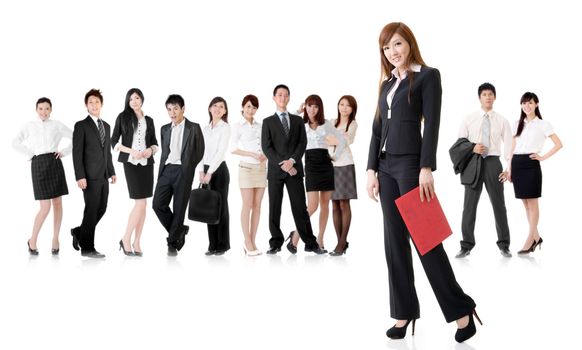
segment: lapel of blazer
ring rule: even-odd
[[[100,147],[101,145],[101,144],[99,132],[97,127],[91,116],[87,116],[86,121],[89,125],[89,128],[93,130],[94,133],[97,140],[97,143]],[[105,151],[106,147],[105,143],[102,148],[103,154],[105,157]],[[105,128],[105,126],[103,123],[104,130]],[[106,135],[107,133],[107,131],[105,130]]]
[[[166,159],[169,154],[170,150],[170,146],[171,130],[172,125],[171,123],[166,125],[166,126],[162,128],[162,142],[163,140],[162,148],[162,155],[166,155]]]
[[[191,133],[189,125],[190,123],[186,118],[185,120],[184,129],[182,143],[182,147],[181,158],[183,162],[185,160],[184,159],[187,155],[187,151],[190,137],[190,133]]]
[[[285,131],[284,131],[281,119],[277,113],[276,113],[273,115],[275,127],[279,132],[283,138],[289,138],[285,135]],[[290,119],[288,114],[288,118],[290,122],[290,134],[291,132],[291,117]]]

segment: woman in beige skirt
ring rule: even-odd
[[[255,256],[263,253],[257,249],[255,242],[260,215],[261,205],[266,185],[266,158],[261,149],[261,123],[255,120],[254,117],[259,106],[259,102],[257,97],[253,95],[248,95],[243,98],[242,105],[242,116],[241,121],[233,125],[233,131],[231,141],[231,147],[232,153],[241,156],[239,167],[239,183],[242,199],[241,221],[244,238],[244,251],[249,256]]]

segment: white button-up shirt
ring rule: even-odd
[[[234,124],[232,130],[232,134],[230,144],[230,151],[233,152],[237,150],[240,150],[249,152],[262,154],[261,141],[261,137],[262,125],[254,119],[252,123],[250,123],[243,117],[239,122]],[[241,156],[240,161],[252,164],[260,164],[260,161],[250,156]]]
[[[550,123],[537,117],[532,120],[533,121],[524,120],[524,127],[520,136],[516,136],[516,146],[513,154],[532,154],[541,152],[546,139],[548,137],[554,134],[554,129]],[[512,134],[516,135],[519,122],[519,120],[514,125]]]
[[[510,156],[512,143],[512,134],[510,125],[506,118],[505,118],[493,110],[486,112],[481,109],[469,115],[468,115],[462,123],[458,136],[460,138],[466,138],[473,143],[482,143],[482,126],[485,114],[488,114],[490,119],[490,137],[489,144],[490,146],[487,152],[487,156],[501,156],[501,143],[503,142],[504,157],[508,161]]]
[[[169,154],[165,164],[170,164],[181,165],[181,158],[183,138],[185,123],[185,117],[180,124],[172,124],[171,127],[170,150],[170,154]]]
[[[230,126],[221,119],[216,125],[212,126],[212,122],[205,126],[203,130],[205,149],[203,160],[198,166],[198,171],[203,171],[203,165],[209,165],[208,173],[214,173],[216,170],[225,159],[225,155],[229,145],[230,135]]]
[[[58,147],[60,142],[63,137],[72,140],[72,130],[59,121],[49,119],[43,122],[39,117],[37,120],[29,122],[22,128],[13,141],[13,147],[20,152],[25,154],[30,159],[36,155],[59,152]],[[70,141],[67,146],[60,151],[63,157],[70,154],[72,149],[72,144]]]

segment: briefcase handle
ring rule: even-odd
[[[199,189],[204,189],[211,190],[211,188],[210,184],[206,184],[200,183],[199,185]]]

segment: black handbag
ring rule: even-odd
[[[221,202],[222,198],[218,192],[211,189],[209,185],[201,185],[198,188],[191,191],[189,202],[188,218],[191,220],[213,225],[220,223],[221,211]]]

